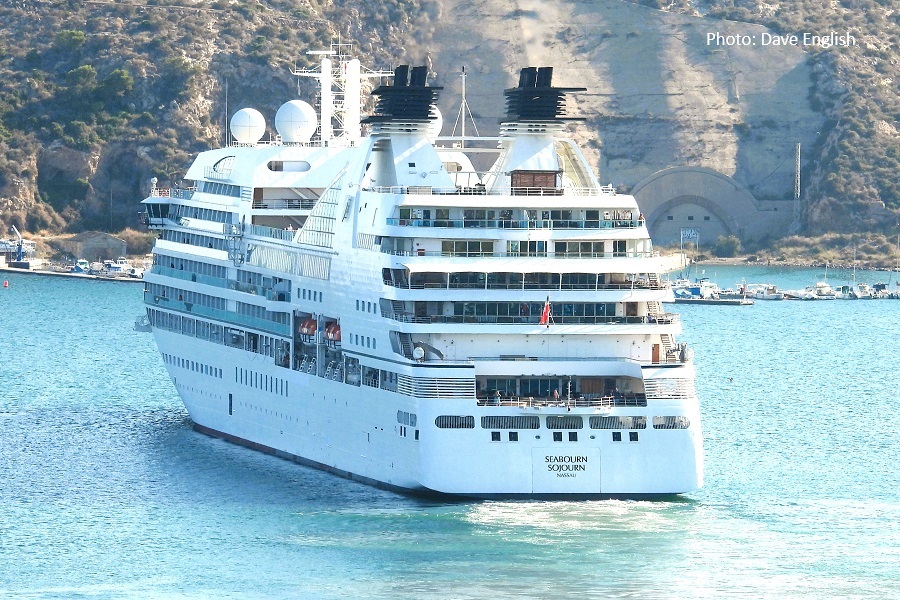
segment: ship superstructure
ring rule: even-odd
[[[689,492],[702,486],[702,437],[690,350],[675,340],[681,321],[661,307],[672,291],[659,275],[674,266],[655,252],[634,198],[599,184],[576,145],[565,137],[566,94],[577,89],[552,87],[552,68],[523,68],[517,87],[506,90],[507,114],[497,138],[441,138],[434,101],[440,88],[428,87],[425,67],[397,67],[389,84],[374,89],[375,112],[362,119],[358,94],[369,74],[343,54],[323,55],[319,114],[299,99],[282,106],[274,120],[278,135],[262,143],[266,123],[260,114],[244,108],[232,120],[233,145],[200,154],[186,174],[187,187],[153,190],[144,202],[148,226],[159,231],[152,270],[144,275],[148,317],[167,368],[197,429],[375,485],[413,492],[483,497],[552,496],[631,497]]]

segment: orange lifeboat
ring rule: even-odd
[[[339,324],[335,322],[328,325],[325,330],[325,338],[330,341],[339,342],[341,341],[341,332]]]
[[[299,334],[309,336],[315,335],[317,327],[317,323],[315,319],[307,319],[302,322],[299,327]]]

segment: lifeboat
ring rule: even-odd
[[[317,328],[317,323],[315,319],[308,319],[301,322],[298,332],[302,335],[311,336],[315,335]]]
[[[341,332],[339,324],[335,322],[328,325],[325,329],[325,338],[330,341],[339,342],[341,341]]]

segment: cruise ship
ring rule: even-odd
[[[497,136],[441,136],[441,116],[435,105],[440,88],[427,85],[427,68],[400,66],[391,72],[369,71],[339,47],[318,53],[321,66],[295,74],[316,79],[320,91],[313,104],[291,99],[275,113],[273,132],[260,112],[243,108],[230,119],[232,139],[225,147],[200,153],[177,188],[153,187],[144,202],[144,223],[157,232],[152,269],[144,273],[146,316],[167,370],[197,430],[372,485],[406,493],[484,498],[635,498],[687,493],[702,487],[702,434],[691,349],[675,340],[681,329],[679,317],[661,308],[673,293],[660,275],[679,265],[655,251],[634,197],[600,184],[577,146],[567,136],[568,96],[583,89],[553,87],[551,67],[521,69],[517,87],[496,92],[507,108]],[[363,93],[371,80],[374,109],[363,117]]]

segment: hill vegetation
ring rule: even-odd
[[[196,0],[81,2],[65,0],[19,0],[0,4],[0,186],[0,228],[12,225],[31,232],[94,229],[113,231],[136,225],[140,201],[154,175],[164,184],[181,177],[194,154],[222,142],[227,107],[252,106],[270,115],[303,84],[290,76],[289,67],[311,67],[306,51],[322,48],[329,40],[350,40],[371,65],[389,66],[407,58],[405,44],[419,25],[437,15],[439,2],[420,0],[349,0],[319,1],[261,0],[252,3]],[[779,33],[852,32],[859,42],[853,47],[809,48],[816,78],[811,93],[814,106],[828,118],[814,147],[802,149],[813,165],[803,173],[806,233],[894,231],[900,211],[900,98],[896,91],[900,75],[900,15],[895,0],[842,0],[824,4],[816,0],[795,0],[772,4],[754,0],[634,0],[659,9],[762,24]]]
[[[805,46],[813,61],[816,78],[812,92],[813,105],[826,115],[827,121],[815,146],[803,151],[815,155],[814,167],[804,174],[807,234],[822,234],[828,231],[859,232],[875,230],[889,231],[900,226],[900,95],[897,91],[900,80],[900,10],[895,0],[788,0],[772,3],[759,0],[639,0],[638,3],[660,9],[765,25],[778,34],[813,35],[852,34],[857,44],[845,46]]]

